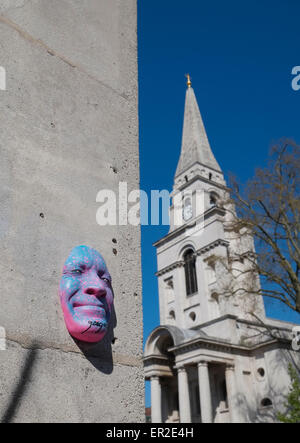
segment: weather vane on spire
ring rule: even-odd
[[[192,84],[190,74],[187,74],[185,75],[187,79],[187,84],[188,88],[192,88],[191,87]]]

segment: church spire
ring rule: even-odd
[[[202,119],[195,95],[193,88],[191,86],[191,79],[189,75],[187,75],[187,87],[185,105],[184,124],[183,129],[182,144],[180,157],[176,172],[176,177],[194,164],[198,163],[218,171],[221,172],[221,169],[215,158],[210,146]]]

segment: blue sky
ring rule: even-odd
[[[265,165],[271,144],[283,137],[291,137],[300,143],[300,91],[294,91],[291,86],[293,66],[300,66],[300,4],[299,0],[216,0],[212,2],[193,0],[186,2],[179,0],[140,0],[138,28],[139,48],[139,99],[141,188],[149,194],[152,189],[171,189],[180,151],[186,83],[184,74],[189,72],[213,151],[226,176],[232,171],[243,183],[253,175],[256,167]],[[167,233],[167,226],[142,226],[142,251],[144,330],[145,339],[159,321],[157,280],[155,276],[156,268],[156,255],[152,243]],[[268,314],[284,319],[296,320],[300,316],[291,315],[287,309],[279,308],[272,303],[267,308]],[[148,390],[145,403],[149,404]]]

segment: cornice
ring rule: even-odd
[[[203,247],[196,251],[197,255],[202,255],[207,252],[219,246],[229,247],[229,242],[226,240],[222,239],[218,239]]]
[[[143,357],[142,360],[144,363],[144,365],[152,364],[156,364],[160,365],[162,364],[166,364],[168,365],[170,360],[167,357],[154,354],[146,357]]]
[[[156,248],[166,243],[172,239],[175,238],[183,233],[188,229],[189,229],[194,226],[199,218],[199,217],[188,221],[190,222],[179,227],[162,238],[152,244]],[[206,220],[213,215],[217,214],[223,217],[224,217],[225,213],[227,212],[223,208],[216,206],[213,207],[208,209],[204,214],[204,220]]]
[[[206,339],[202,338],[197,338],[190,341],[168,349],[169,352],[174,352],[175,355],[178,355],[201,348],[202,349],[206,349],[217,350],[229,353],[232,353],[232,350],[235,345],[233,345],[228,342],[224,342],[212,339]],[[242,351],[248,351],[248,348],[246,346],[242,346]]]
[[[182,260],[180,261],[174,262],[173,264],[166,267],[159,271],[157,271],[155,275],[158,276],[164,275],[164,274],[169,272],[177,268],[185,266],[184,265],[184,261]]]
[[[249,346],[220,341],[215,339],[204,338],[196,338],[189,342],[183,343],[168,349],[169,352],[174,352],[175,355],[180,355],[185,353],[191,351],[198,349],[208,349],[216,351],[220,351],[232,354],[246,355],[250,355],[257,350],[274,345],[274,344],[283,346],[287,346],[291,343],[287,340],[278,338],[277,340],[273,338],[264,342],[257,344]]]
[[[211,185],[227,192],[231,192],[227,185],[213,180],[210,180],[198,173],[191,178],[190,178],[188,182],[185,182],[181,184],[175,183],[174,182],[173,188],[173,192],[179,191],[180,192],[187,188],[188,187],[193,183],[197,181],[200,181]],[[210,169],[215,172],[219,173],[222,177],[224,179],[223,173],[221,173],[216,170],[212,168],[207,167],[207,169]],[[191,167],[188,167],[185,172],[180,174],[180,175],[184,176],[185,173],[191,169]],[[179,178],[179,174],[178,177],[176,178]]]
[[[201,248],[196,251],[195,250],[195,255],[200,256],[215,248],[219,246],[223,246],[227,248],[229,246],[229,242],[223,239],[218,239],[202,248]],[[159,277],[160,276],[165,274],[177,268],[184,266],[184,262],[183,260],[179,260],[164,268],[158,271],[157,271],[155,275]]]
[[[198,165],[205,168],[213,171],[221,175],[224,179],[224,174],[222,171],[212,167],[212,166],[205,165],[205,164],[198,161],[197,161],[192,164],[193,165],[188,166],[185,168],[179,173],[175,175],[174,180],[178,179],[180,176],[184,176],[185,173]],[[203,176],[198,173],[191,179],[190,179],[188,183],[192,182],[193,178],[199,178],[204,181],[208,181],[207,182],[216,184],[219,182],[215,182],[211,180],[210,180]],[[223,185],[223,187],[226,187],[226,185]]]

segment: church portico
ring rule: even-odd
[[[155,329],[148,340],[146,346],[144,361],[146,373],[146,377],[151,383],[153,422],[180,422],[184,423],[197,422],[208,423],[229,421],[229,405],[235,405],[227,396],[227,392],[234,395],[235,382],[230,376],[226,377],[226,367],[234,368],[234,360],[227,355],[219,344],[214,346],[211,340],[203,335],[197,346],[189,331],[179,331],[179,328],[165,326]],[[174,336],[177,344],[174,348]],[[181,347],[179,341],[183,342]],[[191,349],[186,353],[188,347]]]
[[[173,376],[167,377],[163,374],[150,377],[151,387],[152,409],[152,423],[175,422],[187,423],[196,422],[208,423],[221,422],[230,422],[229,418],[235,421],[236,413],[234,409],[234,397],[236,390],[234,376],[232,377],[233,364],[217,363],[202,359],[197,362],[189,362],[174,368]]]

